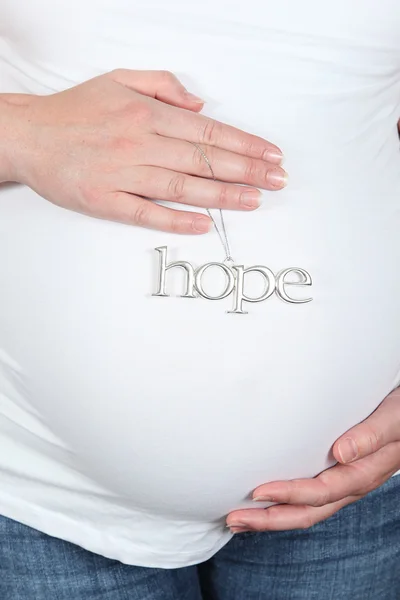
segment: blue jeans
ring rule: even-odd
[[[5,600],[400,600],[400,476],[396,476],[379,489],[358,502],[347,507],[329,519],[306,530],[238,534],[221,550],[209,560],[197,566],[177,569],[161,569],[130,566],[93,554],[74,545],[46,535],[4,517],[0,517],[0,599]]]

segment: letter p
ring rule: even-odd
[[[231,314],[247,314],[247,311],[243,311],[243,302],[248,302],[255,303],[263,301],[269,298],[274,292],[276,287],[276,283],[274,273],[269,268],[262,266],[253,266],[245,269],[243,265],[235,265],[230,268],[236,272],[236,281],[234,291],[234,305],[233,310],[227,312]],[[246,295],[244,291],[245,274],[251,272],[259,273],[263,276],[265,283],[265,288],[263,293],[259,297],[253,298]]]

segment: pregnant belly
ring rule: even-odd
[[[2,350],[19,365],[26,384],[26,402],[70,450],[81,473],[134,506],[163,515],[213,520],[236,508],[250,505],[249,494],[259,483],[278,478],[312,476],[330,464],[329,450],[336,437],[371,412],[400,379],[400,282],[396,275],[400,255],[398,190],[395,175],[383,202],[359,191],[367,208],[361,213],[355,197],[334,193],[288,191],[280,196],[279,212],[265,208],[251,215],[230,213],[225,216],[237,264],[263,265],[275,273],[289,267],[301,267],[311,274],[312,286],[296,289],[296,298],[312,297],[312,301],[302,304],[283,302],[276,293],[262,303],[245,303],[246,315],[230,314],[232,296],[213,302],[199,298],[180,298],[183,273],[167,272],[167,298],[156,297],[158,254],[153,248],[168,245],[168,260],[186,260],[197,266],[224,258],[217,235],[183,238],[94,220],[56,208],[23,187],[5,189],[0,197],[1,229],[0,253],[10,258],[0,266],[1,293],[0,334]],[[258,279],[249,274],[245,283],[248,296],[260,294]],[[209,289],[221,285],[216,272],[207,282]]]

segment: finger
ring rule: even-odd
[[[333,503],[349,496],[365,494],[379,486],[400,468],[400,443],[388,445],[373,455],[349,465],[337,465],[324,471],[313,479],[299,479],[277,482],[272,482],[256,488],[252,497],[258,501],[271,502],[319,507]]]
[[[216,147],[238,154],[280,165],[283,161],[283,154],[277,146],[257,136],[199,114],[190,113],[171,106],[165,106],[154,115],[154,123],[155,131],[162,136],[178,139],[182,139],[200,144]]]
[[[212,222],[210,218],[199,213],[180,211],[160,206],[153,202],[125,192],[115,192],[104,196],[90,206],[86,206],[82,212],[94,217],[157,230],[182,234],[203,234],[208,232],[212,226]]]
[[[370,455],[389,443],[400,441],[400,389],[396,389],[388,396],[383,401],[375,411],[365,420],[348,431],[336,441],[333,447],[333,452],[335,459],[342,463],[348,463]]]
[[[172,105],[194,111],[200,111],[203,107],[205,101],[188,91],[174,74],[168,71],[160,71],[117,69],[109,73],[109,76],[116,82],[142,94]]]
[[[214,173],[215,178],[227,182],[239,183],[271,190],[277,190],[286,186],[288,176],[282,168],[262,160],[239,155],[216,147],[201,145],[200,147],[208,159],[212,172],[203,155],[195,145],[182,140],[172,140],[159,136],[153,135],[147,143],[140,148],[141,160],[150,165],[156,165],[168,169],[212,179]]]
[[[319,522],[328,518],[345,506],[358,500],[359,496],[351,496],[326,506],[320,507],[280,505],[261,510],[240,510],[230,513],[227,518],[227,525],[232,528],[231,531],[235,533],[235,527],[245,528],[257,531],[277,531],[297,529],[306,529],[314,525]]]
[[[132,169],[127,169],[118,173],[121,177],[121,187],[125,191],[160,200],[176,202],[204,208],[216,208],[236,210],[253,210],[259,206],[261,194],[257,189],[219,182],[192,176],[161,168],[153,167],[136,167]]]

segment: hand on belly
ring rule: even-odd
[[[149,201],[153,199],[207,208],[253,210],[259,206],[261,194],[257,187],[274,190],[284,187],[287,176],[281,167],[282,153],[276,146],[259,137],[198,114],[203,106],[203,101],[189,93],[172,73],[161,71],[133,71],[120,69],[95,78],[68,90],[47,96],[37,96],[21,94],[3,94],[0,101],[8,109],[10,118],[20,136],[16,142],[17,150],[0,162],[13,164],[0,173],[0,181],[14,181],[26,184],[54,204],[94,217],[165,231],[184,234],[201,234],[210,230],[212,222],[209,216],[191,211],[174,210]],[[202,151],[209,158],[216,180],[210,177],[209,167],[202,157]],[[30,123],[24,130],[20,123]]]
[[[390,394],[370,417],[347,432],[336,441],[333,447],[333,454],[339,464],[323,472],[313,479],[303,479],[268,483],[257,488],[252,495],[255,501],[273,502],[280,505],[261,510],[256,509],[235,511],[228,516],[227,523],[233,533],[238,533],[250,530],[283,530],[307,528],[329,517],[345,506],[358,500],[381,485],[400,469],[400,387]]]

